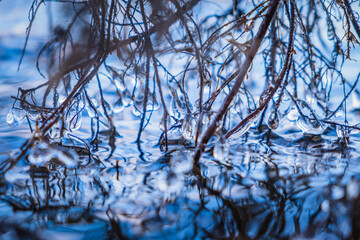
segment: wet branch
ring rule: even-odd
[[[224,116],[232,101],[238,92],[241,85],[250,67],[253,60],[256,55],[269,27],[272,20],[276,13],[276,10],[281,0],[272,0],[269,4],[268,10],[262,22],[256,35],[253,40],[252,45],[247,56],[245,61],[240,68],[240,72],[236,79],[235,83],[229,94],[225,98],[224,102],[216,115],[214,119],[204,134],[195,153],[194,160],[194,164],[197,164],[205,147],[205,146],[215,132]]]

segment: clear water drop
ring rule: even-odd
[[[205,128],[209,126],[211,122],[211,118],[212,114],[210,113],[206,113],[203,115],[202,122],[202,123]]]
[[[344,195],[345,194],[344,189],[343,187],[339,186],[335,186],[337,185],[333,186],[332,185],[331,192],[331,196],[333,200],[337,200],[341,199]]]
[[[100,112],[101,112],[103,116],[106,116],[104,109],[105,108],[107,114],[110,115],[111,115],[112,111],[112,109],[110,105],[107,101],[104,100],[104,102],[100,108]]]
[[[296,121],[299,117],[298,115],[299,115],[297,110],[294,106],[288,113],[287,116],[288,120],[292,122]]]
[[[324,212],[329,213],[330,213],[330,204],[328,200],[324,200],[321,204],[321,208]]]
[[[279,118],[278,114],[276,110],[274,110],[270,115],[268,121],[268,125],[272,130],[273,128],[273,130],[277,128],[279,124]]]
[[[176,104],[176,100],[173,96],[171,99],[169,111],[170,115],[174,117],[176,119],[180,119],[182,117],[182,113],[181,112],[178,108]]]
[[[16,121],[20,123],[19,124],[25,119],[26,115],[26,111],[20,108],[15,107],[14,106],[11,110],[13,116]]]
[[[6,120],[8,125],[12,127],[15,127],[19,125],[19,124],[15,119],[12,113],[11,114],[11,110],[7,115]]]
[[[123,111],[125,107],[123,103],[122,98],[119,98],[112,106],[112,111],[115,113],[119,113]]]
[[[37,111],[33,111],[31,110],[27,112],[29,119],[36,122],[36,121],[40,121],[42,119],[41,114]]]
[[[66,119],[69,124],[69,129],[70,131],[79,129],[81,127],[82,119],[82,109],[79,108],[79,102],[77,101],[75,101],[66,114]]]
[[[306,117],[299,116],[297,123],[298,127],[305,133],[315,135],[321,135],[326,129],[326,125],[325,125],[318,120],[314,119],[304,118]]]
[[[171,89],[171,94],[172,96],[170,104],[170,113],[175,119],[179,119],[183,118],[187,111],[186,105],[185,101],[186,101],[184,96],[179,89],[177,90]]]
[[[147,111],[155,111],[159,109],[160,107],[160,105],[156,98],[156,94],[154,93],[150,93],[148,98],[148,102],[146,108]]]

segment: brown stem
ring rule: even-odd
[[[295,30],[295,5],[294,0],[291,0],[291,12],[289,40],[286,57],[282,70],[278,78],[274,87],[270,87],[266,90],[264,92],[260,98],[260,106],[253,112],[244,119],[235,127],[226,134],[224,138],[228,138],[237,131],[263,111],[268,104],[271,99],[282,84],[284,78],[290,69],[291,63],[291,57],[293,53],[293,46]],[[281,101],[281,96],[278,100]],[[261,98],[264,97],[264,99]]]
[[[187,12],[196,6],[201,0],[192,0],[188,2],[187,2],[182,6],[180,10],[172,14],[165,20],[154,26],[150,28],[149,27],[148,33],[151,35],[157,32],[161,31],[161,29],[166,29],[167,26],[170,26],[176,22],[177,22],[179,14],[182,14]],[[144,37],[145,33],[144,31],[143,33],[135,35],[123,40],[115,39],[114,40],[110,48],[109,47],[109,52],[115,51],[118,48],[127,45],[136,41]]]
[[[348,0],[344,0],[344,5],[345,3],[346,10],[350,16],[352,24],[360,40],[360,28],[358,23],[354,15],[350,4]]]
[[[229,94],[226,97],[223,104],[212,122],[204,134],[204,135],[200,142],[195,154],[194,159],[194,164],[197,164],[205,147],[205,146],[215,132],[218,126],[236,94],[237,94],[242,83],[251,65],[254,58],[255,57],[268,29],[273,18],[276,13],[276,10],[281,0],[271,0],[269,7],[264,19],[261,24],[258,31],[253,40],[253,42],[245,61],[240,68],[240,72],[236,79],[235,83]]]

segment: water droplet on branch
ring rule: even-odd
[[[274,110],[270,115],[269,117],[268,124],[269,127],[274,130],[275,129],[278,127],[279,123],[279,118],[277,110]]]
[[[121,97],[112,105],[112,111],[115,113],[119,113],[123,111],[125,107],[123,103],[123,101]]]
[[[298,126],[304,133],[316,135],[321,135],[326,129],[326,125],[320,122],[319,120],[315,119],[311,119],[307,117],[305,117],[299,116],[297,123]]]

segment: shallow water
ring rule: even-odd
[[[360,134],[351,135],[349,145],[340,145],[335,128],[330,126],[324,127],[322,137],[303,133],[295,121],[286,119],[273,131],[266,127],[260,129],[253,127],[245,134],[228,142],[213,138],[197,166],[192,166],[193,144],[172,144],[168,152],[162,152],[158,143],[161,132],[159,128],[160,116],[155,111],[152,121],[143,134],[141,146],[135,144],[140,121],[129,107],[114,117],[114,123],[119,134],[112,143],[107,132],[100,132],[98,149],[94,149],[89,138],[90,113],[84,111],[82,127],[71,133],[86,140],[81,141],[72,136],[65,137],[62,148],[54,143],[33,150],[0,178],[0,239],[190,239],[360,239]],[[18,87],[28,87],[42,80],[34,66],[35,57],[44,40],[31,38],[21,71],[17,72],[17,65],[22,49],[23,37],[1,36],[0,41],[1,63],[0,68],[0,162],[12,156],[31,134],[26,120],[13,129],[5,121],[13,101],[9,96],[16,95]],[[64,162],[52,161],[52,154],[68,154],[76,152],[78,156],[76,167]],[[47,156],[47,166],[33,167],[30,163],[40,163],[35,151],[44,151],[52,148],[51,156]],[[175,140],[181,135],[180,129],[172,132],[170,136]],[[359,113],[351,111],[348,119],[359,118]]]

